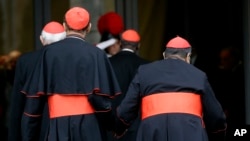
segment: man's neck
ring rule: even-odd
[[[178,56],[179,55],[172,55],[164,58],[165,59],[179,59],[184,61],[188,63],[190,62],[186,60],[188,59]]]
[[[86,35],[86,32],[79,32],[71,31],[67,31],[67,36],[76,36],[81,38],[84,39]]]

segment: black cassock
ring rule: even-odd
[[[11,95],[10,118],[8,130],[8,141],[17,141],[21,139],[21,120],[23,113],[26,97],[26,96],[21,93],[21,91],[27,79],[32,72],[41,54],[42,50],[43,49],[35,51],[26,53],[21,56],[18,60],[16,65],[15,76],[13,87]],[[43,120],[40,122],[43,122],[41,128],[40,133],[36,135],[37,139],[40,138],[40,140],[44,140],[44,135],[48,121],[48,112],[45,108],[45,110],[43,113]],[[47,106],[47,103],[45,103],[45,107]]]
[[[120,51],[120,52],[113,56],[109,58],[112,66],[117,78],[119,84],[122,92],[123,94],[118,96],[113,100],[114,102],[114,106],[117,107],[125,96],[125,92],[126,93],[130,83],[135,75],[137,70],[139,66],[150,62],[129,51]]]
[[[130,83],[132,80],[139,66],[150,62],[140,57],[134,53],[128,50],[123,50],[121,51],[115,55],[109,58],[112,66],[116,75],[119,85],[122,91],[122,95],[117,96],[116,98],[112,100],[113,105],[113,109],[116,109],[117,107],[121,102],[124,98]],[[120,141],[133,141],[136,139],[136,135],[140,121],[139,115],[138,117],[131,127],[129,128],[127,133],[123,137],[119,139],[114,139],[116,138],[112,137],[112,134],[109,134],[109,141],[115,140]]]
[[[137,141],[206,141],[208,140],[206,131],[215,133],[221,131],[225,131],[226,127],[226,119],[221,106],[215,97],[205,74],[193,66],[179,59],[166,59],[163,60],[140,66],[136,75],[132,81],[128,90],[125,98],[117,109],[117,114],[118,116],[116,132],[120,134],[133,122],[139,109],[142,108],[142,116],[140,125],[137,136]]]
[[[120,89],[109,61],[105,53],[96,47],[86,42],[82,39],[76,36],[70,36],[63,40],[52,44],[45,48],[29,80],[25,85],[22,92],[27,96],[24,113],[22,120],[22,137],[24,141],[34,139],[34,133],[38,132],[39,128],[37,128],[40,124],[38,119],[41,115],[44,102],[48,101],[50,121],[47,133],[47,140],[50,141],[68,141],[72,140],[77,141],[101,141],[102,139],[97,117],[95,113],[110,113],[111,107],[110,99],[120,93]],[[50,104],[51,100],[56,105]],[[108,116],[104,114],[103,117]]]

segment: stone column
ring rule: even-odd
[[[123,17],[125,26],[125,29],[129,29],[130,28],[134,29],[139,30],[138,27],[138,1],[136,0],[124,0],[126,1],[120,0],[116,0],[116,9],[117,13],[118,13]]]
[[[33,22],[32,18],[33,14],[33,10],[32,1],[28,0],[1,0],[0,5],[1,14],[0,16],[1,22],[0,26],[1,30],[0,36],[1,40],[1,51],[0,49],[1,54],[3,54],[7,53],[12,50],[16,49],[25,52],[25,51],[33,49]]]

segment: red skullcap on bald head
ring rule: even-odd
[[[79,7],[74,7],[70,9],[66,12],[65,17],[66,22],[69,27],[75,30],[80,30],[85,28],[88,24],[90,19],[90,15],[89,15],[88,11],[83,8]]]
[[[191,46],[187,40],[181,37],[178,36],[172,39],[166,44],[166,48],[175,48],[179,49],[190,48]]]
[[[139,42],[140,41],[140,37],[138,33],[134,30],[130,29],[126,30],[126,31],[122,33],[122,39],[126,41],[133,42]]]

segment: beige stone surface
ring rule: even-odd
[[[32,0],[1,0],[0,7],[1,12],[0,17],[1,22],[0,27],[1,30],[0,35],[0,53],[2,54],[6,54],[12,50],[19,50],[22,52],[33,50],[33,44],[34,46],[33,37],[34,28],[33,15],[33,11]]]

